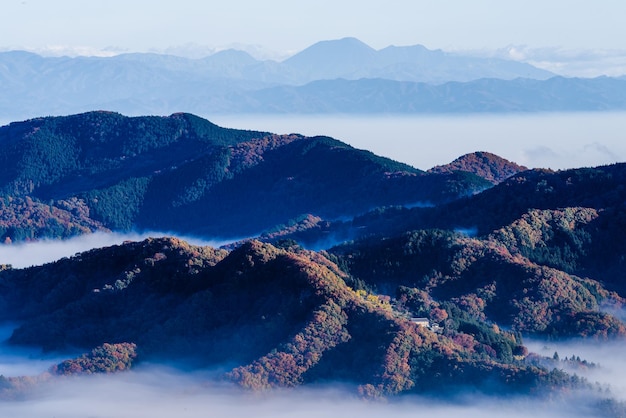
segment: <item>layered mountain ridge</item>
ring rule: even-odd
[[[40,118],[0,127],[0,143],[3,147],[0,172],[0,191],[5,197],[5,212],[14,214],[5,224],[0,238],[14,240],[41,238],[46,235],[46,228],[56,227],[52,219],[42,226],[21,222],[30,212],[20,205],[21,199],[48,205],[58,211],[65,207],[75,207],[73,222],[91,229],[131,230],[165,230],[205,237],[239,237],[255,234],[310,212],[329,218],[352,217],[378,206],[408,204],[417,201],[440,203],[490,187],[491,183],[470,172],[430,173],[360,150],[329,137],[305,137],[297,134],[283,135],[222,128],[191,114],[177,114],[167,117],[129,117],[107,112],[92,112],[73,116]],[[247,214],[254,207],[254,217]]]
[[[599,77],[591,79],[562,77],[526,64],[508,60],[467,56],[438,50],[432,51],[420,45],[374,49],[353,37],[317,43],[282,62],[256,60],[244,51],[227,50],[199,59],[153,54],[126,54],[110,57],[44,57],[24,51],[0,52],[0,114],[13,120],[49,114],[58,115],[105,109],[131,114],[170,114],[183,109],[196,114],[281,113],[410,113],[592,111],[625,109],[624,96],[626,81],[622,78]]]
[[[249,242],[231,252],[191,246],[179,240],[164,238],[96,250],[48,265],[21,270],[5,270],[0,273],[3,299],[1,316],[22,322],[10,338],[10,343],[42,346],[48,350],[69,347],[94,347],[106,344],[136,344],[138,360],[157,361],[163,359],[200,366],[233,365],[226,376],[243,387],[261,389],[334,381],[356,385],[363,395],[374,396],[413,392],[448,393],[455,388],[474,386],[487,391],[500,387],[499,392],[538,390],[547,385],[575,385],[574,381],[514,358],[526,355],[520,336],[482,323],[462,312],[430,300],[422,307],[439,330],[412,322],[410,315],[419,300],[402,298],[391,303],[389,298],[348,287],[345,282],[348,275],[324,255],[295,248],[279,248],[256,241]],[[83,357],[74,365],[66,363],[55,371],[90,369],[89,359]],[[125,355],[119,359],[124,366],[128,361]]]
[[[87,251],[44,265],[17,270],[6,264],[0,268],[0,320],[20,323],[7,342],[61,353],[78,349],[87,353],[54,366],[41,379],[53,379],[57,375],[122,371],[141,363],[165,361],[184,368],[219,368],[224,379],[253,390],[342,382],[364,397],[416,394],[446,395],[466,390],[503,394],[552,394],[592,387],[584,378],[564,372],[559,359],[545,359],[528,352],[523,338],[618,340],[626,336],[622,313],[625,295],[626,164],[559,171],[528,169],[481,150],[426,172],[349,146],[333,138],[225,129],[190,114],[130,118],[111,112],[92,112],[60,118],[40,118],[0,127],[3,240],[8,241],[65,237],[90,231],[156,227],[207,236],[218,232],[257,236],[222,248],[198,246],[168,236]],[[11,397],[28,379],[0,377],[0,392]],[[585,361],[571,360],[577,371],[590,367]]]

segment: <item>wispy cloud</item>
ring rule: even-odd
[[[26,45],[22,45],[0,46],[0,52],[4,52],[14,50],[19,50],[31,52],[44,57],[111,57],[127,53],[149,53],[164,54],[193,59],[198,59],[207,57],[224,50],[233,49],[246,52],[258,60],[269,60],[282,61],[299,51],[275,51],[260,45],[237,43],[226,44],[217,46],[213,46],[191,42],[188,43],[157,48],[155,47],[144,50],[134,50],[117,46],[111,46],[104,48],[100,48],[88,46],[72,45],[50,45],[43,47],[33,47]]]
[[[607,146],[597,142],[592,142],[594,143],[586,144],[583,148],[584,152],[590,152],[598,154],[606,159],[611,162],[620,162],[620,157]]]
[[[510,45],[503,48],[492,50],[487,49],[468,51],[455,51],[459,53],[467,53],[478,56],[499,58],[527,63],[546,70],[568,77],[578,77],[619,76],[626,75],[626,49],[572,49],[557,47],[550,47],[534,48],[527,45]]]
[[[51,45],[44,47],[37,47],[35,48],[27,46],[7,46],[0,48],[0,51],[20,50],[34,53],[46,57],[60,57],[64,56],[71,57],[85,56],[96,57],[110,57],[129,52],[127,49],[116,47],[98,48],[87,46],[54,45],[53,45]]]
[[[523,160],[519,163],[533,167],[550,168],[550,164],[551,162],[560,158],[559,154],[549,147],[545,146],[537,146],[529,149],[522,150]]]
[[[626,75],[626,50],[595,50],[552,48],[532,48],[523,45],[521,46],[510,46],[497,52],[501,57],[528,63],[564,76],[580,77],[615,76]]]

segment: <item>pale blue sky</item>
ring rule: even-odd
[[[131,51],[163,50],[168,47],[192,43],[220,47],[234,43],[257,44],[278,51],[298,51],[319,40],[354,36],[378,49],[391,44],[404,45],[422,44],[432,49],[460,50],[469,49],[495,49],[513,45],[526,45],[532,48],[553,47],[571,49],[626,49],[626,24],[626,0],[537,0],[515,1],[491,0],[357,0],[274,0],[270,1],[250,0],[207,1],[193,0],[2,0],[0,19],[0,49],[21,48],[36,50],[48,47],[86,47],[100,49],[109,47]]]

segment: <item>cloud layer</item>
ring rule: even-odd
[[[527,398],[499,399],[471,396],[447,401],[413,397],[391,402],[363,401],[341,388],[330,387],[312,390],[290,390],[258,394],[245,393],[230,386],[207,382],[202,375],[183,374],[153,366],[139,371],[110,376],[91,376],[64,379],[59,382],[41,387],[25,401],[0,401],[0,415],[15,418],[43,416],[71,418],[98,417],[132,418],[142,416],[157,418],[255,417],[260,418],[316,418],[320,417],[371,418],[390,416],[400,418],[421,416],[486,418],[506,416],[510,418],[526,417],[530,414],[537,418],[571,417],[577,415],[570,403],[558,401],[533,401]]]
[[[140,241],[150,237],[156,237],[171,236],[172,234],[161,232],[130,233],[126,234],[98,232],[64,240],[46,240],[8,245],[0,245],[0,264],[9,264],[16,268],[22,268],[40,265],[58,260],[64,257],[70,257],[78,253],[98,248],[121,244],[125,241]],[[206,245],[217,247],[232,242],[229,240],[225,241],[219,240],[204,240],[191,237],[179,237],[190,243],[197,245]]]
[[[551,357],[555,349],[563,356],[574,354],[599,363],[600,367],[581,373],[591,381],[597,380],[604,386],[611,384],[611,392],[597,391],[566,393],[561,396],[537,397],[496,397],[470,392],[450,398],[430,398],[410,396],[384,401],[368,401],[358,398],[354,389],[339,385],[330,385],[308,389],[290,389],[259,393],[246,392],[216,378],[216,373],[206,370],[187,372],[161,365],[143,364],[132,371],[113,375],[97,375],[61,378],[37,387],[19,401],[0,401],[0,416],[16,418],[36,417],[93,418],[133,418],[137,416],[191,418],[221,417],[292,418],[343,417],[373,418],[388,416],[400,418],[436,416],[442,418],[462,416],[467,418],[524,417],[545,418],[597,416],[598,411],[594,409],[594,401],[612,396],[620,400],[626,399],[626,382],[623,378],[626,366],[619,343],[607,344],[572,342],[554,344],[532,340],[529,345],[537,352]],[[0,373],[4,375],[17,371],[40,373],[59,360],[50,357],[42,358],[31,351],[21,353],[0,344]],[[0,328],[3,336],[10,332],[10,325]],[[12,368],[6,368],[9,361],[14,362]]]

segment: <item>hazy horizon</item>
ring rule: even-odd
[[[111,56],[126,53],[161,53],[198,59],[228,48],[242,49],[258,59],[282,60],[318,42],[353,37],[378,50],[391,46],[423,45],[428,49],[522,62],[569,77],[626,76],[626,1],[602,0],[594,3],[582,0],[468,1],[349,0],[341,1],[234,0],[218,2],[147,0],[113,0],[94,2],[75,0],[4,0],[0,30],[0,51],[23,50],[46,56]],[[563,393],[551,392],[546,397],[492,396],[472,391],[453,399],[442,394],[438,399],[409,396],[386,402],[364,401],[341,384],[253,394],[215,380],[215,370],[180,371],[169,364],[142,364],[127,373],[59,379],[30,391],[17,401],[0,401],[0,416],[14,418],[39,417],[90,418],[150,416],[154,418],[238,417],[279,418],[345,417],[356,418],[435,416],[440,417],[574,418],[600,415],[591,405],[609,397],[626,402],[624,344],[574,340],[559,342],[527,341],[533,351],[550,357],[555,350],[563,357],[573,354],[600,364],[599,368],[576,372],[598,386],[593,389]],[[484,150],[530,168],[564,169],[626,162],[625,112],[599,112],[595,113],[556,113],[441,115],[199,115],[223,127],[309,135],[325,135],[424,170],[450,162],[464,154]],[[0,245],[0,263],[11,263],[17,268],[49,262],[94,248],[118,244],[128,239],[139,240],[159,233],[133,234],[95,233],[65,241],[53,240],[26,244]],[[0,376],[38,375],[60,360],[54,353],[44,356],[39,351],[5,344],[14,324],[0,324]],[[59,97],[80,85],[80,76],[68,82],[67,76],[59,81]],[[8,110],[15,111],[14,97],[8,97]],[[5,71],[0,67],[0,84],[7,82]],[[0,127],[17,119],[4,120],[0,114]],[[191,240],[199,245],[221,243]],[[113,71],[106,76],[115,81],[118,74]],[[42,86],[38,94],[51,88],[49,83]],[[51,103],[40,100],[52,113]],[[27,115],[23,120],[47,115]]]
[[[333,2],[329,0],[297,2],[274,0],[270,3],[244,0],[216,3],[181,0],[176,2],[137,0],[133,1],[83,2],[75,0],[9,0],[3,6],[3,24],[0,29],[0,50],[22,49],[52,55],[109,55],[127,52],[161,52],[187,56],[202,56],[216,50],[234,47],[247,50],[260,57],[280,59],[298,52],[319,41],[355,37],[376,49],[381,49],[390,45],[403,46],[420,44],[432,49],[500,57],[529,63],[564,75],[589,76],[626,74],[626,48],[623,43],[626,32],[622,19],[626,12],[626,3],[615,0],[594,2],[555,0],[548,3],[537,0],[522,2],[503,2],[494,0],[431,2],[411,2],[400,0],[382,2],[374,0]]]
[[[114,50],[146,50],[191,42],[218,44],[238,43],[262,45],[285,51],[295,51],[321,40],[355,36],[376,48],[421,43],[432,48],[451,49],[499,48],[508,45],[522,44],[537,48],[556,47],[572,49],[622,49],[625,29],[621,23],[626,10],[626,4],[618,0],[603,0],[592,4],[579,0],[555,0],[548,3],[538,0],[505,2],[494,0],[479,0],[469,3],[459,0],[440,2],[413,2],[398,0],[383,2],[372,0],[334,2],[329,0],[307,1],[295,3],[283,0],[261,3],[250,0],[235,0],[218,4],[184,0],[174,3],[163,0],[111,0],[107,2],[84,2],[76,0],[8,0],[3,6],[4,23],[0,29],[0,37],[5,45],[49,46],[53,45],[86,46]]]
[[[319,135],[330,136],[360,149],[364,149],[426,171],[434,166],[448,164],[462,155],[478,151],[489,152],[530,168],[568,169],[612,164],[618,162],[626,162],[626,138],[622,128],[626,112],[566,112],[558,113],[467,114],[411,115],[203,115],[222,127],[268,131],[281,134],[298,133],[309,136]]]
[[[543,47],[535,47],[524,44],[504,44],[496,48],[477,47],[462,49],[448,49],[434,48],[419,41],[408,44],[389,44],[374,50],[381,50],[387,47],[407,47],[421,45],[433,51],[440,50],[447,54],[481,58],[492,58],[525,63],[551,72],[557,76],[588,78],[594,78],[603,76],[614,77],[626,76],[626,49],[608,49],[598,48],[594,49],[564,48],[559,46]],[[347,36],[340,38],[323,38],[295,50],[282,50],[263,45],[237,42],[218,44],[208,44],[192,42],[182,44],[147,48],[129,49],[113,47],[102,48],[80,45],[44,45],[40,46],[24,45],[0,45],[0,52],[23,51],[34,53],[43,57],[113,57],[125,54],[157,54],[192,59],[203,59],[225,50],[237,50],[246,52],[257,60],[281,62],[320,42],[339,40],[345,38],[355,38],[371,47],[368,43],[354,36]]]

